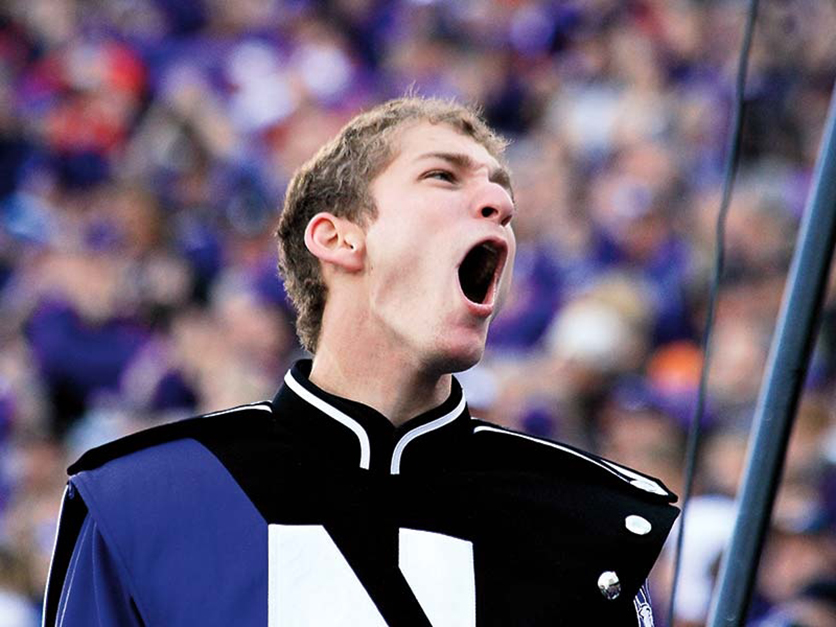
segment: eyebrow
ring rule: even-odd
[[[440,159],[447,162],[458,169],[473,171],[479,169],[480,165],[471,157],[464,153],[438,152],[432,152],[420,155],[415,161],[420,161],[430,159]],[[501,166],[498,166],[489,170],[488,180],[505,188],[514,201],[514,197],[510,174],[507,169]]]

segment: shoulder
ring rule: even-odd
[[[279,509],[283,511],[291,500],[297,481],[276,482],[279,477],[305,477],[299,469],[298,456],[292,435],[274,412],[271,402],[259,402],[151,428],[90,450],[69,468],[70,479],[98,520],[106,515],[123,520],[133,508],[138,518],[151,510],[166,518],[186,503],[205,512],[208,503],[230,502],[230,511],[247,503],[269,518]]]
[[[148,624],[170,624],[163,616],[169,616],[170,590],[179,585],[178,598],[205,590],[203,586],[191,587],[189,582],[201,581],[210,573],[223,573],[234,563],[253,564],[252,556],[266,554],[266,534],[262,534],[264,519],[255,502],[219,452],[219,442],[245,446],[244,457],[251,453],[254,442],[265,440],[274,423],[271,404],[256,403],[148,429],[88,451],[70,467],[69,502],[82,509],[130,584],[132,598],[143,600],[143,618],[149,615]],[[218,543],[218,537],[230,540]]]
[[[245,405],[157,426],[137,432],[89,450],[68,468],[68,474],[75,475],[82,472],[96,470],[114,461],[131,459],[137,461],[155,453],[176,448],[164,445],[190,439],[199,441],[227,437],[245,437],[251,434],[255,435],[269,428],[272,416],[272,405],[265,401]],[[134,455],[145,451],[145,455]]]
[[[499,513],[492,519],[507,527],[515,525],[514,517],[506,514],[524,512],[523,533],[515,534],[519,541],[536,543],[535,551],[547,564],[560,564],[565,595],[573,595],[579,607],[587,607],[592,617],[596,609],[617,612],[636,620],[633,602],[655,562],[678,515],[678,509],[672,504],[677,498],[660,480],[574,447],[522,433],[474,419],[472,445],[479,477],[488,487],[482,490],[495,502],[495,493],[512,503],[492,510]],[[595,624],[622,624],[623,618],[617,621],[595,618]],[[607,592],[612,586],[619,598],[611,603]]]
[[[477,452],[496,463],[502,464],[502,460],[515,469],[548,472],[580,482],[598,482],[623,488],[624,492],[633,493],[657,502],[674,503],[678,497],[658,479],[604,458],[569,445],[519,432],[474,418],[473,427]]]
[[[166,546],[199,528],[226,529],[242,523],[253,529],[261,519],[255,506],[215,448],[215,442],[251,442],[263,439],[273,421],[270,403],[257,403],[163,425],[142,431],[90,450],[70,467],[69,495],[77,494],[108,545],[131,565],[144,554],[142,547],[155,543]]]

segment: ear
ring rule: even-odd
[[[341,218],[327,212],[320,212],[309,221],[305,233],[305,244],[309,251],[320,260],[333,265],[347,272],[359,272],[364,268],[365,243],[365,234],[362,228],[353,222],[345,218]]]

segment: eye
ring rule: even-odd
[[[456,177],[454,173],[448,170],[442,169],[438,169],[427,172],[424,176],[425,179],[434,179],[452,183],[456,182]]]

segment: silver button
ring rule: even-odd
[[[621,586],[620,581],[617,575],[614,571],[605,571],[598,577],[598,587],[602,595],[608,600],[614,600],[621,594]]]
[[[655,482],[645,479],[635,479],[629,482],[630,484],[644,491],[664,496],[669,494]]]
[[[641,536],[645,535],[651,531],[652,527],[651,523],[643,517],[636,515],[630,515],[625,518],[625,525],[628,530],[633,533]]]

